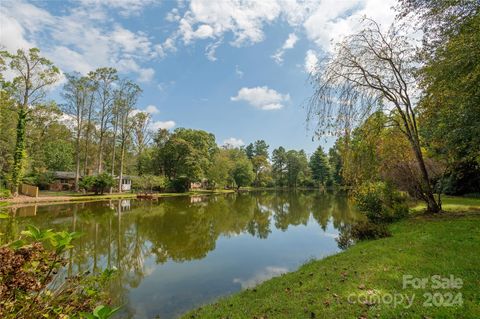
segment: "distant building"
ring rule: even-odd
[[[69,191],[75,189],[75,172],[67,171],[52,171],[53,177],[53,182],[49,185],[48,189],[51,191]],[[122,186],[121,184],[122,191],[130,191],[132,184],[132,176],[127,175],[123,175],[122,178]],[[119,176],[114,177],[115,181],[113,187],[116,191],[118,187],[118,182]],[[81,174],[79,179],[83,179],[83,174]]]
[[[132,181],[132,177],[128,175],[123,175],[122,178],[122,182],[121,187],[122,191],[130,191],[131,189]],[[117,182],[115,186],[113,187],[117,187],[118,186],[118,182]],[[115,177],[115,180],[118,181],[118,178],[119,177]]]
[[[51,191],[64,191],[73,190],[75,187],[75,172],[63,171],[54,171],[53,173],[52,171],[53,177],[53,182],[49,185],[48,189]]]
[[[209,186],[208,180],[206,179],[201,180],[203,181],[197,182],[191,182],[190,185],[190,189],[207,189]]]

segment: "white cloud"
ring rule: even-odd
[[[292,49],[295,45],[298,40],[298,38],[295,33],[290,33],[288,37],[280,49],[277,50],[272,56],[272,57],[278,65],[283,63],[283,56],[286,50]]]
[[[308,50],[306,53],[304,64],[305,73],[306,72],[310,74],[315,72],[317,67],[318,62],[318,58],[314,50]]]
[[[146,112],[151,114],[155,114],[159,113],[159,109],[154,105],[148,105],[145,110]]]
[[[126,16],[137,15],[141,13],[145,7],[160,2],[157,0],[78,0],[82,5],[88,7],[92,9],[98,9],[102,7],[106,7],[109,9],[113,9],[117,10],[121,15]]]
[[[238,46],[250,43],[256,43],[262,41],[264,37],[262,28],[264,23],[270,22],[277,18],[281,11],[280,5],[275,1],[240,1],[232,0],[214,1],[192,0],[189,7],[179,22],[178,36],[182,38],[185,43],[189,43],[195,39],[208,37],[221,38],[224,33],[232,32],[234,36],[233,45]],[[206,26],[210,27],[207,32]]]
[[[174,121],[170,120],[168,121],[156,121],[151,124],[151,129],[155,131],[156,131],[159,129],[168,129],[166,130],[173,128],[176,124]]]
[[[217,60],[216,55],[215,57],[216,50],[220,44],[221,44],[222,40],[217,41],[206,46],[205,53],[207,57],[207,59],[213,62]]]
[[[178,28],[169,38],[171,47],[175,47],[175,42],[180,39],[187,45],[199,39],[211,38],[215,42],[226,37],[227,33],[231,34],[233,39],[230,44],[234,46],[241,46],[253,44],[263,41],[265,37],[264,30],[267,25],[279,20],[283,20],[296,29],[303,28],[309,40],[317,44],[320,49],[325,50],[331,49],[330,40],[338,41],[345,35],[354,31],[358,26],[358,17],[365,16],[373,18],[383,25],[388,26],[394,19],[395,13],[391,8],[397,0],[305,0],[299,1],[293,0],[244,1],[230,0],[214,1],[192,0],[182,15],[176,9],[166,16],[169,21],[178,23]],[[298,39],[295,33],[291,33],[281,48],[271,56],[278,64],[282,63],[285,50],[293,48]]]
[[[327,50],[331,50],[331,41],[338,41],[344,36],[352,33],[359,28],[359,18],[365,16],[372,18],[378,22],[384,27],[388,27],[393,22],[395,17],[395,13],[391,8],[396,4],[396,0],[360,0],[350,1],[322,0],[319,6],[315,9],[311,15],[306,18],[303,24],[308,38],[316,43],[322,49]]]
[[[237,96],[231,97],[231,101],[245,101],[257,108],[264,110],[273,110],[280,109],[284,107],[284,103],[290,100],[289,94],[282,94],[265,86],[260,87],[248,88],[241,88],[238,92]]]
[[[288,269],[283,267],[268,266],[264,269],[260,270],[251,277],[246,279],[234,278],[233,282],[241,285],[242,289],[252,288],[265,281],[272,278],[283,274],[288,272]]]
[[[231,137],[229,138],[224,140],[222,145],[228,148],[238,148],[246,144],[244,142],[242,139],[234,138],[236,137]]]
[[[236,65],[235,68],[235,74],[236,74],[238,78],[243,78],[244,72],[240,69],[238,65]]]
[[[41,49],[43,55],[52,60],[65,72],[77,71],[84,74],[101,66],[113,66],[123,73],[131,73],[136,74],[138,80],[144,82],[151,81],[154,75],[154,69],[142,66],[146,62],[164,55],[162,46],[153,43],[147,34],[138,31],[134,32],[123,27],[108,17],[110,8],[125,9],[131,7],[133,11],[139,10],[154,1],[143,1],[139,2],[128,0],[102,2],[93,0],[86,0],[58,15],[52,14],[42,8],[23,1],[7,1],[2,2],[0,9],[1,26],[0,39],[0,44],[10,51],[14,51],[19,48],[25,48],[37,46]],[[98,6],[98,10],[91,10],[91,6]]]

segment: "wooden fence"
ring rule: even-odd
[[[38,197],[38,187],[25,184],[22,184],[20,189],[20,193],[31,197]]]

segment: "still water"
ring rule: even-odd
[[[254,286],[267,279],[296,269],[311,258],[321,258],[339,251],[336,239],[341,228],[351,223],[360,217],[344,196],[311,192],[256,192],[240,194],[168,198],[151,201],[123,200],[22,207],[11,211],[14,218],[0,222],[3,242],[12,238],[27,224],[33,224],[41,228],[66,229],[83,233],[82,237],[77,240],[69,258],[73,261],[67,272],[72,273],[89,269],[96,270],[116,266],[120,274],[112,285],[111,297],[116,305],[123,305],[122,318],[175,318],[189,310],[223,296]]]

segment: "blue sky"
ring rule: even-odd
[[[180,1],[134,0],[18,1],[2,0],[0,4],[0,45],[10,51],[36,46],[65,72],[77,71],[84,73],[101,66],[114,66],[125,76],[139,82],[144,91],[137,108],[151,112],[154,127],[170,128],[183,127],[201,129],[214,133],[220,146],[226,142],[238,145],[260,139],[266,140],[272,150],[280,145],[288,149],[304,149],[311,154],[319,144],[331,146],[333,138],[312,141],[313,132],[306,129],[306,111],[301,107],[313,92],[308,82],[308,71],[318,58],[331,50],[330,41],[338,41],[344,35],[354,31],[359,17],[366,14],[387,26],[395,15],[391,8],[395,0],[279,0],[245,1],[240,0]]]

